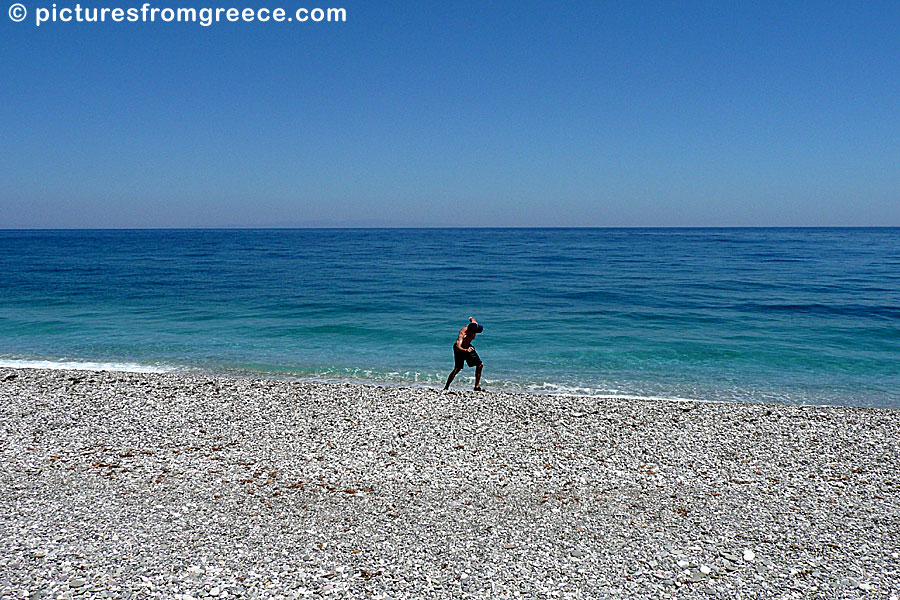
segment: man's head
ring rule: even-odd
[[[474,334],[481,333],[484,329],[482,325],[475,323],[470,323],[467,327],[467,333]]]

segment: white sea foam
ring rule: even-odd
[[[148,365],[136,363],[122,362],[67,361],[63,360],[40,360],[18,359],[0,359],[0,367],[15,368],[27,368],[57,370],[110,371],[144,373],[168,373],[178,371],[175,367],[160,365]]]
[[[605,398],[621,400],[651,401],[702,402],[706,400],[693,397],[675,396],[663,396],[651,394],[642,395],[599,388],[563,385],[550,382],[545,382],[541,385],[514,386],[514,391],[523,391],[527,393],[570,396]]]
[[[689,396],[629,393],[617,389],[559,384],[552,382],[526,382],[502,379],[489,379],[487,387],[490,391],[616,399],[622,400],[677,402],[717,402],[723,399],[707,399]],[[286,378],[293,380],[319,383],[338,384],[378,385],[393,387],[442,387],[446,378],[443,373],[402,372],[386,372],[357,368],[329,370]],[[462,374],[454,380],[454,389],[465,389],[473,383],[474,377],[470,374]]]
[[[280,375],[255,371],[206,371],[202,369],[161,364],[144,364],[128,362],[115,362],[0,358],[0,368],[24,368],[58,370],[102,371],[138,373],[178,373],[203,372],[214,375],[257,377],[330,384],[374,385],[391,387],[440,388],[444,381],[441,374],[414,372],[383,372],[358,368],[329,370],[300,376]],[[745,394],[732,396],[719,394],[712,397],[669,395],[629,393],[617,389],[568,385],[551,382],[532,383],[507,380],[490,380],[489,391],[521,393],[642,401],[718,403],[723,402],[768,402],[806,406],[830,406],[830,404],[815,403],[809,399],[792,397],[788,395],[752,397]],[[474,378],[463,376],[456,379],[456,389],[466,389]]]

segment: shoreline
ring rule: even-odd
[[[24,360],[0,361],[0,369],[19,370],[108,373],[143,374],[195,376],[229,379],[244,379],[266,381],[277,381],[331,385],[349,385],[378,388],[419,389],[443,391],[438,383],[382,382],[349,379],[345,380],[295,376],[267,375],[261,372],[233,372],[173,367],[158,367],[146,366],[135,363],[116,363],[93,361],[60,361]],[[555,396],[620,400],[679,402],[716,402],[729,403],[733,401],[719,400],[707,400],[695,398],[672,396],[647,396],[627,394],[583,394],[565,391],[527,391],[499,388],[487,390],[491,393],[513,394],[518,395]],[[456,385],[449,390],[453,393],[474,391],[459,385],[462,377],[455,379]],[[792,404],[796,406],[833,406],[825,404]],[[745,401],[751,404],[768,404],[761,401]]]
[[[691,401],[626,400],[606,397],[460,392],[444,394],[430,388],[318,383],[225,376],[0,368],[0,405],[3,415],[0,461],[1,597],[26,598],[42,590],[53,597],[262,597],[415,598],[500,597],[571,598],[615,597],[740,598],[799,594],[809,597],[888,597],[900,587],[900,410],[877,408]]]
[[[365,387],[411,389],[431,389],[441,391],[439,383],[399,382],[381,382],[349,379],[345,380],[266,374],[262,372],[232,372],[172,366],[168,367],[147,366],[136,363],[123,363],[92,361],[60,361],[15,359],[4,361],[0,360],[0,369],[50,371],[101,372],[118,373],[198,376],[258,380],[265,380],[332,385],[356,385]],[[706,400],[686,397],[668,396],[646,396],[627,394],[582,394],[565,391],[528,391],[500,388],[487,390],[492,393],[561,396],[614,399],[620,400],[692,402],[730,402],[722,400]],[[458,385],[465,377],[457,377],[455,386],[449,391],[458,392],[473,391]],[[757,401],[746,401],[750,403],[765,403]],[[807,406],[830,406],[811,404]]]
[[[336,379],[269,374],[262,371],[217,370],[200,368],[173,366],[151,366],[142,364],[93,361],[63,361],[16,359],[0,360],[0,370],[21,370],[104,373],[167,375],[267,381],[277,381],[331,385],[350,385],[366,387],[397,389],[420,389],[442,391],[441,382],[428,383],[397,381],[377,381],[361,379]],[[707,399],[699,397],[605,393],[579,393],[571,391],[544,391],[500,388],[488,388],[488,393],[601,399],[631,401],[744,404],[774,406],[829,407],[842,407],[900,411],[900,407],[886,407],[867,404],[838,404],[786,401],[782,402],[772,399]],[[473,391],[460,385],[462,378],[458,377],[450,391],[456,393]]]

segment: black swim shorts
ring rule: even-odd
[[[453,345],[455,369],[462,369],[465,362],[469,367],[475,367],[482,363],[482,362],[473,346],[471,352],[464,350],[459,350],[455,344]]]

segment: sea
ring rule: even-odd
[[[452,345],[470,315],[485,327],[473,342],[485,364],[483,386],[489,390],[651,398],[900,408],[900,228],[555,229],[500,229],[0,230],[0,366],[204,373],[387,385],[441,387],[453,366]],[[470,389],[474,370],[467,369],[454,381],[454,389]]]

